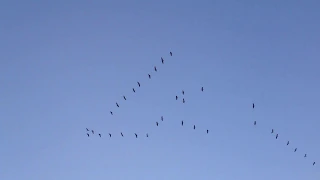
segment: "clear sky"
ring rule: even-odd
[[[285,180],[320,179],[320,123],[319,119],[320,37],[320,2],[316,0],[267,1],[239,0],[121,1],[96,0],[16,1],[3,0],[0,4],[0,180],[86,180],[90,179],[127,180],[216,180]],[[87,137],[85,128],[94,129],[96,134]],[[181,102],[181,90],[185,91],[185,104]],[[141,87],[137,88],[137,81],[141,82]],[[158,67],[158,72],[153,71],[154,66]],[[147,73],[151,73],[152,78],[148,79]],[[312,167],[313,160],[319,163]],[[161,56],[166,62],[161,64]],[[252,101],[256,105],[253,112]],[[157,128],[155,121],[161,122]],[[131,92],[134,86],[137,93]],[[96,133],[102,133],[101,139]],[[273,127],[275,134],[270,134]],[[121,108],[115,106],[117,101]],[[171,50],[174,56],[168,55]],[[162,115],[165,121],[159,120]],[[122,131],[125,137],[119,136]],[[276,132],[280,137],[275,139]],[[124,102],[123,95],[128,98]],[[112,138],[107,137],[112,132]],[[204,93],[200,90],[203,85]]]

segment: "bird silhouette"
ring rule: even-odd
[[[149,79],[151,79],[151,75],[149,73],[148,75]]]
[[[99,133],[100,138],[101,136],[101,134]]]
[[[91,130],[92,134],[94,134],[94,130]]]
[[[87,131],[90,131],[88,130],[90,129],[86,128]]]
[[[113,112],[111,111],[110,110],[110,114],[113,115]]]
[[[278,133],[276,136],[276,140],[278,137]]]
[[[127,97],[123,96],[124,100],[126,100],[126,98]]]
[[[148,133],[147,132],[146,137],[148,137]]]
[[[313,162],[313,167],[315,164],[315,162]]]
[[[137,83],[140,88],[140,83],[138,81]]]
[[[138,136],[135,132],[136,139]]]
[[[298,151],[297,150],[297,148],[295,148],[294,152]]]
[[[89,133],[87,133],[88,138],[89,137]]]
[[[157,69],[155,65],[154,68],[155,72],[157,72]]]
[[[306,159],[307,155],[306,153],[304,157],[305,157]]]
[[[156,122],[157,127],[158,126],[158,122]]]
[[[288,140],[287,145],[289,145],[289,141]]]
[[[184,95],[184,90],[182,90],[182,94]]]
[[[274,133],[274,130],[272,129],[271,133]]]
[[[256,125],[256,121],[254,121],[254,125]]]
[[[162,64],[164,64],[164,59],[161,57]]]
[[[120,104],[116,103],[117,107],[119,107],[119,105]]]
[[[183,97],[183,103],[185,103],[185,99]]]
[[[176,100],[178,100],[178,96],[176,96]]]
[[[135,90],[136,89],[132,88],[133,92],[135,92]]]
[[[194,128],[195,130],[195,126],[194,124]]]
[[[172,56],[172,52],[170,52],[171,57]]]
[[[182,121],[181,123],[183,127],[184,122]]]
[[[109,133],[110,138],[111,137],[111,133]]]
[[[202,93],[204,90],[203,86],[201,89]]]
[[[254,110],[254,108],[255,106],[253,102],[252,106]]]
[[[207,130],[207,135],[209,131],[210,130]]]
[[[123,133],[121,131],[121,135],[123,138]]]
[[[163,116],[161,116],[161,120],[163,121]]]

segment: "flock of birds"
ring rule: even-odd
[[[271,129],[271,134],[276,134],[275,137],[277,139],[279,138],[279,134],[277,133],[275,133],[274,129]],[[182,92],[182,103],[185,103],[185,100],[183,96],[185,93],[183,89]],[[87,127],[86,129],[88,138],[89,136],[90,138],[90,131]],[[134,88],[132,88],[133,93],[136,93],[137,88],[132,87]],[[141,87],[141,84],[138,80],[137,82],[138,88]],[[156,66],[154,66],[154,72],[156,73],[158,71]],[[119,136],[120,134],[123,138],[124,137],[124,133],[123,132],[119,132]],[[127,100],[127,97],[124,95],[122,96],[125,101]],[[115,105],[119,108],[120,106],[118,102],[116,102]],[[162,56],[161,59],[161,63],[164,64],[164,60]],[[151,79],[151,73],[147,74],[149,79]],[[138,134],[136,133],[131,134],[134,135],[135,135],[136,138],[138,138]],[[161,121],[164,121],[164,117],[162,116],[160,117]],[[156,126],[159,126],[159,122],[157,121],[155,122]],[[184,126],[184,122],[182,119],[181,124],[181,126]],[[175,99],[178,100],[179,98],[178,94],[177,96],[176,94]],[[254,102],[252,105],[253,111],[255,107],[255,106]],[[201,92],[205,91],[204,90],[204,87],[201,87]],[[110,111],[110,115],[114,115],[113,111]],[[102,135],[101,132],[100,134],[99,132],[98,134],[101,139]],[[109,132],[108,134],[111,139],[112,135],[111,132],[110,134]],[[288,146],[290,143],[290,141],[287,141],[286,145]],[[256,120],[255,122],[254,120],[254,126],[258,125],[257,124]],[[196,129],[196,125],[193,125],[193,129],[195,130]],[[209,129],[206,129],[206,133],[208,134],[209,133]],[[298,148],[296,148],[295,147],[294,152],[297,152]],[[92,135],[94,135],[94,130],[91,130]],[[304,158],[307,158],[307,154],[304,154]],[[146,137],[149,137],[149,135],[150,134],[146,133]],[[314,166],[316,162],[312,162],[313,166]],[[172,52],[170,52],[170,56],[172,56]]]

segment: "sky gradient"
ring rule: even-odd
[[[196,180],[270,180],[291,179],[289,180],[320,179],[320,123],[319,119],[320,39],[320,1],[313,0],[301,1],[296,0],[288,1],[220,0],[180,1],[111,1],[59,0],[50,2],[37,0],[25,1],[11,1],[5,0],[0,2],[0,84],[0,180],[55,180],[59,179],[74,180],[102,179],[117,180]],[[175,100],[176,95],[181,96],[184,89],[186,104]],[[95,136],[87,137],[85,128],[95,129]],[[271,132],[272,127],[279,136],[278,140]],[[137,88],[137,81],[141,82],[141,87]],[[153,71],[154,66],[158,67],[158,72]],[[151,73],[152,78],[148,79],[147,73]],[[313,160],[319,163],[312,167]],[[96,133],[102,133],[102,138],[98,137]],[[161,64],[161,56],[166,62]],[[112,138],[108,137],[107,133],[112,133]],[[139,137],[135,138],[134,133],[138,133]],[[290,139],[290,146],[285,145]],[[121,108],[115,106],[117,101]],[[174,56],[168,55],[171,50]],[[125,137],[119,136],[122,131]],[[144,137],[147,132],[150,138]],[[123,95],[128,98],[124,102]],[[255,109],[251,109],[254,101]],[[111,117],[110,110],[115,113]],[[155,121],[160,122],[158,128]],[[181,119],[185,124],[182,128]],[[204,93],[200,90],[203,85]],[[134,94],[133,87],[137,90]]]

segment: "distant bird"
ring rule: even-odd
[[[274,130],[272,129],[271,133],[274,133]]]
[[[149,73],[148,75],[149,79],[151,79],[151,75]]]
[[[289,145],[289,141],[288,140],[287,145]]]
[[[182,90],[182,94],[184,95],[184,90]]]
[[[99,133],[100,138],[101,136],[101,134]]]
[[[170,52],[171,57],[172,56],[172,52]]]
[[[163,121],[163,116],[161,116],[161,120]]]
[[[138,136],[135,132],[136,139]]]
[[[148,133],[147,132],[146,137],[148,137]]]
[[[158,126],[158,122],[156,122],[157,127]]]
[[[126,100],[126,98],[127,97],[123,96],[124,100]]]
[[[89,137],[89,133],[87,133],[88,138]]]
[[[90,129],[86,128],[87,131],[90,131],[88,130]]]
[[[156,66],[154,66],[154,69],[157,73],[157,69]]]
[[[110,111],[111,115],[113,115],[113,113],[114,112]]]
[[[110,138],[111,137],[111,133],[109,133]]]
[[[254,110],[254,108],[255,106],[253,102],[252,106]]]
[[[176,100],[178,100],[178,96],[176,96]]]
[[[201,89],[202,93],[204,90],[203,86]]]
[[[307,157],[307,155],[306,153],[304,157]]]
[[[209,131],[210,130],[207,130],[207,135]]]
[[[195,130],[195,126],[194,124],[194,128]]]
[[[134,93],[135,91],[134,87],[133,89],[132,87],[133,91]]]
[[[164,64],[164,59],[161,57],[162,64]]]
[[[140,83],[138,81],[137,83],[140,88]]]
[[[183,97],[183,103],[185,103],[185,99]]]
[[[256,121],[254,121],[254,125],[256,125]]]
[[[315,162],[313,162],[313,165],[315,165]]]
[[[123,133],[121,131],[121,135],[123,138]]]
[[[276,140],[278,137],[278,133],[276,136]]]
[[[297,150],[297,148],[295,148],[294,152],[298,151]]]
[[[181,123],[183,127],[184,122],[182,121]]]
[[[119,107],[118,103],[116,103],[117,107]]]
[[[94,134],[94,130],[91,130],[92,134]]]

